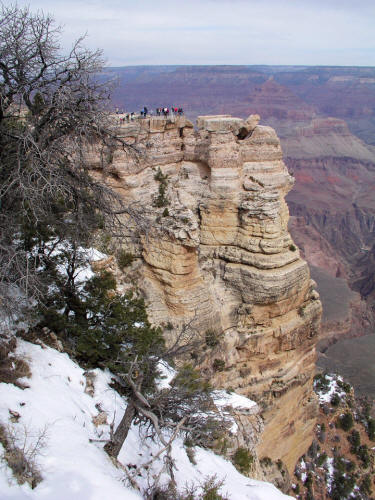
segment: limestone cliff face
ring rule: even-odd
[[[231,388],[257,401],[262,409],[265,427],[257,455],[283,460],[290,470],[311,441],[316,412],[316,406],[311,383],[315,361],[315,341],[320,323],[321,305],[306,263],[300,257],[287,229],[289,214],[284,198],[294,183],[284,164],[279,140],[272,128],[257,125],[259,117],[253,116],[246,121],[225,115],[198,117],[198,131],[184,117],[172,119],[154,118],[139,120],[121,126],[120,134],[141,152],[141,157],[131,157],[119,149],[114,152],[110,169],[105,172],[106,178],[135,208],[139,207],[146,224],[136,230],[137,238],[125,243],[138,256],[137,283],[148,299],[150,315],[155,323],[172,324],[174,329],[190,321],[198,332],[213,331],[219,335],[220,343],[210,347],[210,354],[202,362],[202,367],[218,386]],[[93,150],[92,163],[100,172],[100,165]]]

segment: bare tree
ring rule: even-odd
[[[103,63],[102,52],[86,50],[83,46],[83,37],[77,40],[67,55],[61,55],[60,38],[61,31],[50,16],[39,12],[35,15],[27,8],[0,6],[0,244],[0,307],[10,303],[14,306],[18,297],[36,298],[43,293],[43,285],[38,278],[38,251],[31,251],[48,238],[61,238],[67,235],[73,241],[82,243],[89,238],[95,228],[102,227],[112,230],[119,224],[118,214],[127,211],[113,191],[89,175],[86,153],[94,144],[104,163],[110,161],[112,149],[119,144],[129,152],[131,148],[116,138],[114,125],[108,112],[110,85],[97,78]]]
[[[117,359],[113,360],[117,381],[125,390],[128,402],[126,410],[116,430],[112,432],[110,441],[105,445],[105,449],[110,456],[117,457],[125,441],[131,426],[135,420],[142,426],[148,427],[148,437],[156,437],[161,444],[163,452],[170,456],[172,442],[181,432],[192,438],[196,445],[206,446],[212,443],[220,432],[226,430],[227,423],[217,415],[212,418],[208,416],[215,408],[210,394],[211,390],[207,380],[201,377],[199,370],[195,369],[191,364],[186,362],[192,352],[202,350],[202,339],[193,326],[194,319],[182,327],[171,345],[167,347],[163,342],[158,342],[157,332],[153,331],[151,337],[147,331],[147,347],[144,351],[145,342],[141,343],[143,353],[133,344],[131,360],[120,350]],[[180,368],[167,389],[155,390],[154,384],[159,370],[159,363],[174,363],[178,361]],[[171,467],[169,473],[173,480],[173,472]],[[165,434],[166,430],[170,433],[168,438]]]
[[[228,433],[229,423],[223,415],[217,412],[211,397],[209,385],[192,366],[188,364],[183,366],[171,382],[169,387],[161,390],[151,391],[144,390],[146,374],[144,361],[141,365],[136,357],[125,372],[118,372],[117,377],[127,389],[127,408],[115,432],[112,429],[110,441],[106,443],[104,448],[110,456],[116,459],[125,441],[131,426],[134,422],[144,429],[146,437],[155,440],[159,445],[159,449],[148,461],[130,469],[123,465],[119,465],[125,470],[127,479],[132,486],[138,489],[137,478],[146,472],[153,490],[157,488],[163,471],[168,474],[172,484],[176,486],[174,474],[175,465],[172,455],[172,445],[177,436],[184,435],[190,446],[212,447],[223,439]],[[162,355],[174,357],[176,350],[165,350]],[[148,358],[149,362],[156,362],[161,359],[153,356]],[[152,467],[158,462],[156,469]],[[183,350],[189,345],[185,344]],[[155,368],[153,375],[157,372]]]

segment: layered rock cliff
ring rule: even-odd
[[[215,338],[207,347],[209,354],[201,358],[202,368],[217,386],[231,388],[257,401],[262,409],[265,427],[257,455],[283,460],[290,471],[311,442],[317,408],[311,383],[315,365],[315,343],[319,328],[321,305],[306,263],[301,259],[288,231],[288,209],[284,199],[294,182],[283,162],[279,139],[272,128],[258,125],[259,116],[251,116],[247,121],[226,115],[198,117],[197,130],[183,117],[168,119],[156,117],[121,124],[120,133],[126,142],[133,145],[141,154],[132,156],[118,148],[113,153],[111,167],[103,173],[97,150],[90,151],[93,169],[115,188],[141,217],[139,226],[129,219],[129,237],[122,245],[138,257],[137,263],[133,268],[133,277],[148,300],[150,316],[154,323],[168,325],[171,338],[183,324],[189,323],[201,335]]]
[[[288,203],[295,220],[290,229],[297,242],[303,241],[304,254],[308,262],[321,268],[333,276],[344,278],[352,289],[359,291],[361,295],[350,305],[346,314],[342,314],[342,302],[337,302],[336,315],[340,314],[341,320],[347,317],[351,320],[340,328],[331,328],[327,323],[322,331],[330,337],[338,339],[344,335],[357,336],[373,331],[374,311],[368,296],[357,283],[371,280],[372,264],[370,256],[375,224],[374,183],[375,154],[373,148],[351,134],[345,122],[332,118],[312,120],[308,125],[294,127],[294,134],[284,138],[283,145],[286,163],[295,176],[298,187],[288,195]],[[332,286],[325,280],[321,281],[318,276],[317,281],[325,311],[331,309],[333,305],[331,299],[340,283],[332,281]],[[324,293],[323,288],[327,288],[328,294]]]

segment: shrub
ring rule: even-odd
[[[348,412],[346,412],[338,418],[337,422],[337,426],[344,430],[344,431],[348,431],[353,427],[354,423],[352,414]]]
[[[156,363],[147,362],[147,355],[151,356],[162,349],[164,345],[164,341],[161,329],[152,327],[148,320],[144,300],[130,291],[123,295],[116,295],[116,282],[114,276],[106,270],[88,280],[82,290],[77,287],[69,298],[69,314],[64,314],[68,306],[64,298],[58,293],[52,298],[49,306],[42,310],[42,320],[39,326],[52,328],[55,332],[69,343],[78,359],[90,368],[108,368],[115,373],[125,370],[125,365],[129,366],[132,360],[137,356],[138,362],[145,367],[144,380],[153,380],[156,368]]]
[[[356,466],[355,463],[350,460],[347,460],[346,463],[346,470],[347,472],[351,472],[354,471]]]
[[[218,359],[216,358],[213,363],[213,367],[214,371],[220,371],[220,372],[224,370],[225,368],[225,364],[224,360]]]
[[[193,497],[184,497],[178,494],[175,483],[171,481],[167,484],[162,486],[152,486],[148,493],[146,498],[153,500],[193,500]]]
[[[369,398],[366,398],[363,405],[363,411],[365,418],[369,419],[368,418],[370,417],[370,413],[371,411],[372,405],[368,399]]]
[[[168,183],[167,178],[168,180],[168,175],[164,175],[159,167],[157,172],[154,177],[155,180],[159,182],[158,195],[155,199],[154,202],[154,206],[159,208],[168,206],[169,205],[169,201],[167,197],[166,198],[166,194]]]
[[[319,455],[316,462],[317,466],[321,467],[325,462],[327,458],[327,454],[324,452]]]
[[[201,486],[202,490],[202,495],[199,500],[228,500],[227,497],[222,496],[219,492],[219,489],[223,486],[224,482],[223,480],[217,480],[216,476],[212,476],[207,478]]]
[[[370,417],[367,422],[367,431],[369,439],[373,441],[375,440],[375,421],[374,419]]]
[[[347,471],[347,462],[344,458],[340,456],[336,456],[334,460],[334,475],[331,490],[331,498],[334,500],[341,500],[348,497],[353,490],[356,483],[355,477]]]
[[[366,474],[363,478],[360,484],[360,491],[366,495],[370,495],[371,493],[371,478],[369,474]]]
[[[211,391],[211,387],[208,381],[201,376],[200,372],[196,369],[190,364],[186,362],[179,370],[176,376],[173,380],[173,386],[177,386],[181,389],[188,394],[192,394],[198,392],[208,393]]]
[[[313,440],[313,441],[309,448],[307,452],[307,455],[311,458],[313,458],[317,456],[318,450],[319,445],[318,444],[316,440]]]
[[[332,500],[342,500],[347,497],[351,494],[356,483],[356,480],[354,476],[350,474],[349,475],[334,477],[331,492],[331,496]]]
[[[293,251],[294,253],[297,249],[297,247],[293,244],[292,244],[289,246],[289,250]]]
[[[309,491],[311,490],[313,483],[313,478],[311,472],[308,472],[307,476],[304,483],[305,486],[308,490]]]
[[[329,389],[330,382],[329,380],[324,373],[319,373],[314,376],[314,387],[315,391],[320,392],[326,393]]]
[[[205,339],[206,345],[210,347],[214,347],[218,345],[219,343],[219,334],[216,332],[212,330],[208,330],[207,332],[206,330]]]
[[[173,481],[163,486],[159,486],[149,491],[147,497],[151,500],[230,500],[219,493],[220,488],[222,488],[224,481],[220,479],[219,481],[215,475],[210,477],[206,477],[201,484],[197,485],[194,484],[186,486],[183,493],[178,493],[175,483]],[[197,494],[198,490],[201,493]]]
[[[14,477],[20,485],[28,483],[33,490],[42,480],[42,477],[38,461],[43,449],[46,445],[47,433],[47,427],[35,434],[26,426],[6,429],[4,426],[0,425],[0,442],[3,446],[4,450],[2,460],[7,463],[12,472]]]
[[[330,402],[332,406],[337,407],[340,405],[341,401],[341,400],[340,396],[336,393],[334,393],[331,398]]]
[[[366,468],[369,466],[370,462],[370,454],[369,456],[368,448],[366,444],[359,446],[356,453],[357,457],[361,460],[364,467]]]
[[[134,260],[135,260],[135,256],[131,253],[124,250],[120,250],[117,254],[116,257],[117,263],[121,270],[131,265]]]
[[[102,252],[106,254],[110,254],[112,253],[111,244],[112,240],[111,235],[104,231],[102,231],[101,230],[99,239],[96,243],[96,247]]]
[[[27,363],[24,359],[17,356],[13,353],[16,346],[16,339],[13,337],[9,339],[0,340],[0,382],[9,383],[13,384],[20,388],[25,388],[25,385],[21,383],[18,379],[31,376],[31,372]]]
[[[351,452],[355,454],[356,450],[360,444],[360,434],[357,430],[353,429],[350,434],[347,438],[349,442],[352,446],[352,448]]]
[[[261,465],[265,465],[263,466],[270,467],[272,465],[272,461],[270,457],[263,457],[260,461]]]
[[[242,473],[249,473],[251,467],[254,462],[254,458],[251,454],[248,449],[243,447],[239,447],[234,454],[232,458],[233,463],[238,470]]]
[[[351,389],[351,385],[348,383],[344,382],[340,380],[337,380],[337,384],[339,388],[341,388],[346,394],[350,393]]]

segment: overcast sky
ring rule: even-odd
[[[52,14],[56,21],[64,27],[63,43],[66,47],[81,34],[87,32],[86,45],[91,48],[101,48],[110,66],[164,64],[277,64],[322,65],[364,65],[375,66],[375,0],[105,0],[18,0],[18,5],[29,5],[32,10],[41,9]]]

